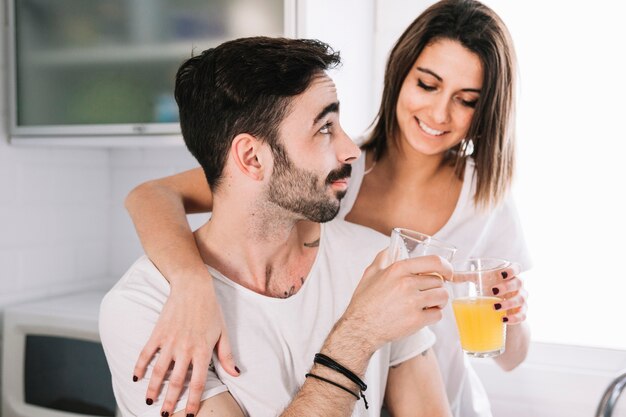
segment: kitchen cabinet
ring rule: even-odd
[[[153,144],[182,143],[178,123],[178,110],[173,96],[175,72],[184,59],[229,39],[257,35],[280,36],[295,36],[296,14],[296,0],[8,0],[10,72],[9,83],[11,141],[17,144],[60,144],[105,146],[121,144],[146,145]]]

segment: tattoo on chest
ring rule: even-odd
[[[292,285],[289,290],[284,292],[284,298],[288,298],[292,296],[295,292],[295,287],[296,286]]]
[[[320,240],[319,238],[312,242],[305,242],[304,245],[306,247],[312,248],[315,247],[319,247]]]
[[[284,297],[282,298],[288,298],[295,294],[296,290],[296,289],[295,285],[292,285],[288,291],[284,291],[283,295]],[[300,277],[300,282],[302,286],[304,283],[304,277]]]

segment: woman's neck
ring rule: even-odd
[[[415,186],[421,186],[432,182],[436,179],[440,179],[444,176],[448,177],[453,170],[444,163],[444,153],[433,155],[426,155],[416,151],[409,147],[404,147],[407,149],[401,149],[392,141],[390,141],[386,153],[377,161],[374,170],[388,178],[391,183],[396,184],[412,184]],[[373,156],[368,155],[367,168],[373,164]]]

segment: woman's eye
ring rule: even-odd
[[[475,108],[478,100],[477,99],[475,100],[470,100],[472,101],[466,100],[461,100],[462,104],[467,107],[471,108]]]
[[[322,134],[331,134],[331,132],[332,122],[329,122],[322,126],[322,128],[318,131]]]
[[[418,79],[418,86],[426,91],[433,91],[437,88],[436,87],[425,84],[421,79]]]

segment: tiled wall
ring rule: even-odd
[[[100,150],[72,150],[20,148],[9,146],[4,132],[0,144],[0,305],[71,290],[91,285],[106,276],[108,271],[110,216],[109,209],[111,189],[108,152]]]
[[[111,248],[110,271],[112,277],[120,277],[137,258],[143,253],[129,217],[123,206],[124,198],[132,188],[146,180],[173,174],[198,166],[192,155],[181,145],[180,147],[134,150],[111,150],[111,177],[112,185],[111,202]],[[206,215],[189,216],[190,224],[195,228],[202,224],[207,217]]]

